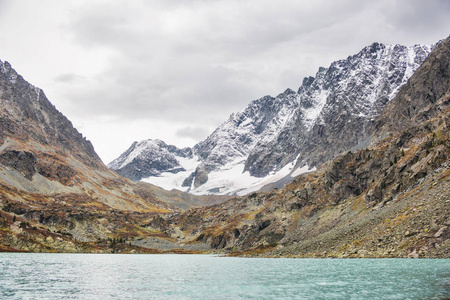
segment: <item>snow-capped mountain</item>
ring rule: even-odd
[[[368,137],[373,122],[387,102],[394,98],[400,88],[420,65],[431,51],[432,46],[423,46],[417,45],[410,47],[398,45],[394,46],[374,43],[355,55],[332,63],[329,68],[320,68],[315,77],[305,78],[297,93],[298,106],[294,115],[281,130],[276,138],[269,142],[263,141],[253,148],[246,162],[245,170],[254,176],[265,176],[271,171],[280,169],[297,158],[299,164],[312,166],[316,166],[330,159],[341,152],[349,149],[365,141]]]
[[[385,104],[394,97],[400,88],[420,65],[431,51],[433,46],[416,45],[411,47],[374,43],[353,56],[334,62],[327,68],[320,67],[315,77],[306,77],[297,92],[289,89],[276,97],[266,96],[253,101],[242,111],[231,115],[229,119],[221,125],[205,140],[197,144],[191,149],[182,149],[187,154],[179,155],[165,150],[164,145],[148,141],[137,143],[108,166],[128,178],[144,180],[168,189],[175,188],[197,194],[213,193],[224,194],[244,194],[276,182],[287,182],[293,177],[312,169],[343,151],[364,143],[369,139],[369,132],[375,117],[379,115]],[[134,170],[130,173],[124,169]],[[134,176],[136,172],[141,175]]]
[[[175,174],[179,172],[186,171],[180,163],[180,159],[193,159],[192,150],[189,148],[180,149],[175,146],[167,144],[160,140],[152,140],[150,139],[139,142],[134,142],[129,149],[108,165],[109,168],[114,170],[121,175],[133,180],[140,180],[147,177],[159,175],[161,171],[169,172]]]

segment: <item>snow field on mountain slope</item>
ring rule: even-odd
[[[196,167],[200,164],[198,157],[190,158],[185,158],[177,156],[177,160],[178,160],[180,164],[185,170],[177,173],[176,174],[168,172],[162,172],[157,176],[144,178],[140,180],[142,181],[153,184],[162,188],[168,190],[176,189],[182,191],[188,191],[189,187],[182,187],[183,182],[191,173],[195,171]]]
[[[291,178],[311,171],[307,166],[300,168],[294,170],[295,166],[295,162],[290,163],[277,172],[270,172],[267,176],[260,178],[251,176],[249,172],[243,173],[245,162],[244,160],[237,160],[215,171],[213,171],[207,176],[209,177],[208,182],[196,189],[189,191],[193,194],[200,195],[213,193],[223,195],[231,195],[235,194],[241,196],[258,190],[267,185],[278,181],[289,176]]]
[[[182,187],[183,180],[191,174],[195,169],[199,162],[196,158],[193,159],[179,158],[181,165],[187,170],[176,174],[165,172],[156,177],[149,177],[141,180],[159,186],[167,190],[175,189],[191,193],[197,195],[211,194],[228,195],[244,195],[248,193],[256,191],[267,185],[278,181],[288,176],[292,178],[304,173],[316,170],[310,170],[307,166],[300,168],[294,170],[295,162],[289,164],[277,172],[273,172],[265,177],[261,178],[251,176],[248,172],[243,173],[245,160],[238,159],[208,174],[208,182],[196,189],[189,190],[189,187]]]

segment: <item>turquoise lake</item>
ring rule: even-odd
[[[450,299],[450,260],[444,259],[288,259],[232,258],[204,255],[146,255],[96,254],[50,254],[0,253],[0,299]]]

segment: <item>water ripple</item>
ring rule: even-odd
[[[201,255],[145,255],[71,254],[46,254],[0,253],[0,299],[7,299],[443,299],[449,296],[450,268],[449,260],[413,259],[255,259],[229,258]]]

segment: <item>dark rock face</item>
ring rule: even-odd
[[[182,186],[185,187],[191,187],[193,183],[194,188],[196,188],[202,185],[208,181],[208,170],[205,169],[204,165],[200,164],[196,169],[193,173],[192,173],[183,181]]]
[[[21,141],[27,141],[32,140],[46,146],[52,146],[58,148],[63,152],[76,156],[84,162],[89,165],[95,166],[99,164],[100,160],[91,143],[84,138],[73,126],[71,122],[52,105],[46,97],[42,90],[33,86],[26,81],[13,69],[9,63],[0,61],[0,101],[1,105],[0,116],[0,145],[4,143],[8,136]],[[36,127],[37,124],[43,127]]]
[[[40,159],[36,165],[36,169],[38,173],[50,180],[55,180],[60,182],[65,185],[69,185],[74,177],[78,172],[74,168],[63,162],[56,159],[50,159]]]
[[[10,151],[5,151],[0,154],[0,164],[10,167],[22,174],[27,179],[31,180],[33,176],[36,172],[36,168],[37,158],[33,153],[25,151],[20,151],[12,150]]]
[[[373,127],[373,131],[376,132],[378,137],[390,132],[396,132],[406,127],[418,124],[444,111],[446,106],[442,107],[442,102],[438,105],[431,105],[436,104],[437,100],[443,97],[450,98],[450,41],[448,38],[439,44],[430,56],[421,66],[418,70],[418,74],[412,78],[407,84],[403,86],[395,100],[388,104],[381,115],[376,121]]]

